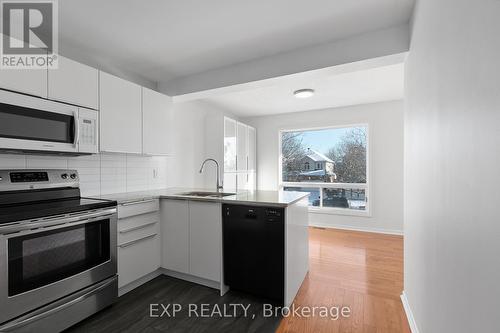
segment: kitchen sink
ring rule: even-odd
[[[205,197],[220,198],[233,195],[236,193],[213,192],[201,191],[191,191],[193,192],[188,192],[178,193],[177,195],[187,196],[200,197]]]

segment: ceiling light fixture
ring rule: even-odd
[[[296,98],[308,98],[313,96],[315,91],[312,89],[301,89],[294,91],[294,93],[293,93]]]

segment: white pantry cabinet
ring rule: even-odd
[[[255,190],[256,186],[256,129],[250,126],[227,117],[224,117],[224,179],[225,177],[224,187],[229,189],[246,190]]]
[[[237,123],[235,120],[225,117],[224,118],[224,172],[232,172],[236,171],[236,165],[237,143]]]
[[[162,240],[162,267],[170,270],[213,281],[219,282],[221,277],[221,246],[222,242],[221,207],[220,203],[214,202],[206,202],[191,200],[161,199]]]
[[[190,274],[195,276],[214,281],[220,281],[221,277],[222,217],[221,203],[194,201],[189,201],[189,216],[190,220],[189,227],[189,236],[190,240],[189,255],[189,260]]]
[[[138,85],[104,72],[100,72],[100,141],[100,151],[112,152],[142,154],[142,118],[141,87]]]
[[[162,267],[174,271],[189,274],[189,209],[187,200],[162,199],[160,203],[161,218],[162,248]]]
[[[157,270],[161,264],[161,242],[158,199],[153,200],[143,200],[125,203],[118,205],[118,234],[117,238],[118,246],[118,274],[119,278],[118,283],[120,288],[125,286]]]
[[[98,110],[98,95],[99,71],[96,69],[69,59],[62,56],[58,56],[58,69],[48,69],[48,97],[49,99],[76,105]]]
[[[247,129],[248,133],[247,140],[247,147],[248,145],[247,152],[248,156],[247,169],[249,171],[256,171],[256,129],[248,125]]]
[[[224,173],[223,183],[224,189],[227,193],[227,191],[236,190],[237,188],[237,176],[238,174],[234,172],[230,172],[228,173]]]
[[[172,142],[171,138],[172,120],[172,99],[168,96],[144,87],[142,89],[142,102],[143,124],[143,153],[149,155],[168,155],[172,153]]]
[[[242,123],[238,122],[237,125],[237,154],[236,159],[237,171],[239,172],[248,170],[248,126]]]

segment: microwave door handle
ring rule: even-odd
[[[74,111],[74,141],[73,145],[76,147],[79,142],[80,128],[79,124],[78,111]]]

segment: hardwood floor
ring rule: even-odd
[[[323,332],[336,333],[411,333],[399,297],[403,288],[403,237],[395,236],[330,229],[310,228],[310,270],[294,302],[295,306],[347,306],[351,309],[350,317],[333,320],[317,316],[310,318],[290,316],[282,319],[278,317],[264,318],[262,314],[262,305],[266,301],[232,291],[220,298],[216,290],[168,277],[161,276],[153,280],[120,298],[118,303],[71,328],[70,332],[235,332],[262,332],[319,333]],[[230,318],[189,318],[186,310],[189,303],[218,305],[242,303],[251,305],[249,310],[250,316],[243,316],[242,311]],[[174,317],[150,318],[150,303],[180,303],[184,310]]]
[[[325,332],[334,333],[338,332],[363,333],[410,333],[410,331],[400,298],[403,287],[403,236],[383,235],[379,234],[329,229],[310,228],[310,270],[294,302],[296,306],[348,306],[351,310],[351,317],[333,321],[329,318],[309,318],[287,317],[282,320],[277,332]]]

